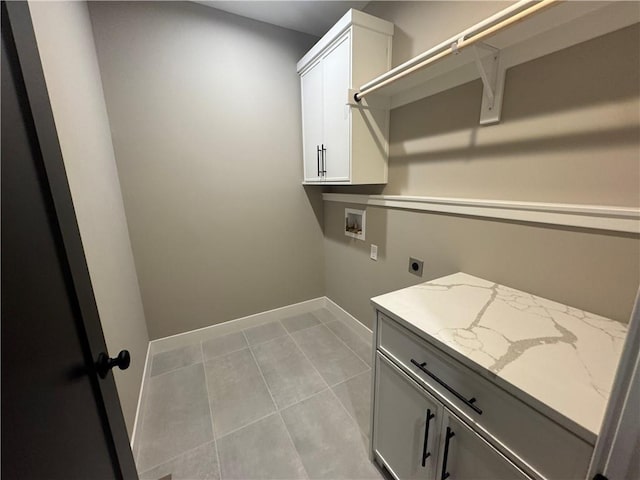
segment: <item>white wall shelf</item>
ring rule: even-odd
[[[517,3],[441,43],[386,73],[377,77],[362,85],[358,91],[370,102],[387,104],[392,109],[438,93],[479,78],[483,78],[484,88],[480,124],[491,124],[499,121],[506,70],[511,67],[640,22],[640,3],[633,1],[599,2],[577,1],[563,1],[553,2],[530,15],[489,35],[480,42],[458,49],[461,39],[472,39],[476,32],[484,31],[528,8],[535,8],[540,2],[526,0]],[[418,66],[433,57],[439,57],[424,67]],[[353,98],[353,92],[349,92],[350,104],[358,105]]]
[[[323,200],[358,205],[365,205],[408,210],[443,213],[545,224],[640,234],[640,208],[591,205],[493,200],[389,195],[371,195],[324,193]]]

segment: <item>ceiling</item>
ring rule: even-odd
[[[245,17],[320,37],[325,34],[346,11],[351,8],[362,9],[370,2],[366,1],[324,1],[308,0],[286,1],[227,1],[205,0],[198,3]]]

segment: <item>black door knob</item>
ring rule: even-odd
[[[99,354],[96,364],[98,374],[101,378],[105,378],[110,369],[117,365],[119,369],[123,370],[127,369],[130,365],[131,360],[129,352],[126,350],[122,350],[116,358],[109,358],[107,354],[103,353]]]

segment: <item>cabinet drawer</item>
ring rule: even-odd
[[[377,348],[385,354],[438,397],[476,430],[530,473],[549,479],[585,478],[593,447],[578,437],[436,348],[383,314],[377,313]],[[439,379],[440,383],[414,364],[413,359]],[[468,403],[463,400],[476,399]]]

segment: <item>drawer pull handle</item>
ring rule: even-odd
[[[441,475],[441,480],[445,480],[451,475],[447,471],[447,466],[449,450],[450,440],[452,438],[456,435],[448,426],[446,430],[445,444],[443,458],[442,470]]]
[[[429,434],[429,426],[430,422],[435,416],[435,414],[431,413],[431,409],[427,409],[425,429],[423,446],[422,463],[422,467],[426,467],[426,460],[430,457],[431,453],[427,451],[428,438]]]
[[[463,402],[477,413],[482,415],[482,410],[475,405],[476,399],[475,397],[468,399],[459,393],[445,382],[439,378],[433,373],[426,369],[426,362],[420,363],[413,359],[411,359],[411,363],[418,367],[422,371],[442,386],[451,393],[457,398]]]

